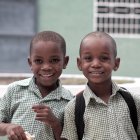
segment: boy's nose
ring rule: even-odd
[[[42,65],[41,69],[43,70],[47,70],[52,69],[51,65],[47,63],[46,63]]]
[[[99,59],[94,59],[92,62],[91,66],[94,67],[100,67],[101,66],[100,61]]]

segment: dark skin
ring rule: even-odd
[[[112,71],[116,71],[119,67],[120,62],[120,58],[117,58],[116,55],[116,48],[111,40],[105,37],[94,36],[94,37],[91,35],[86,37],[81,44],[80,49],[80,58],[77,58],[77,62],[79,70],[81,70],[86,78],[88,79],[88,84],[91,90],[100,98],[106,103],[108,103],[109,100],[112,93],[112,82],[111,78],[112,74]],[[140,140],[140,136],[138,136],[138,140]]]
[[[79,69],[87,79],[88,81],[88,85],[95,95],[100,98],[103,102],[107,104],[109,100],[112,93],[112,81],[111,79],[112,75],[112,71],[116,71],[119,67],[120,62],[120,58],[117,57],[116,46],[115,42],[110,37],[103,33],[97,32],[92,33],[94,34],[88,34],[82,41],[80,48],[80,56],[77,60],[77,64]],[[96,104],[100,104],[99,101],[95,101],[96,99],[90,102],[88,99],[88,102],[89,106],[86,106],[85,111],[87,111],[84,115],[83,118],[84,123],[85,121],[85,129],[84,136],[83,140],[90,137],[90,139],[96,139],[96,136],[99,136],[101,132],[102,139],[107,139],[106,136],[108,135],[108,131],[107,134],[104,131],[98,131],[95,135],[93,131],[93,135],[91,129],[90,129],[92,126],[96,128],[95,126],[97,125],[101,126],[101,127],[99,127],[100,130],[104,130],[101,125],[105,126],[107,129],[108,125],[107,128],[105,123],[104,125],[104,119],[99,119],[99,122],[95,120],[93,120],[93,116],[88,114],[89,115],[85,114],[90,110],[94,114],[97,110],[97,112],[102,110],[96,106],[98,105]],[[65,114],[64,130],[64,134],[63,135],[69,139],[72,138],[69,132],[72,133],[74,138],[77,139],[78,134],[77,136],[76,132],[71,132],[72,131],[72,129],[68,132],[65,131],[70,129],[69,125],[72,126],[69,124],[73,124],[73,130],[75,130],[76,128],[75,121],[74,106],[72,105],[76,103],[78,103],[74,100],[73,104],[69,104],[68,109],[66,109]],[[89,91],[86,89],[84,95],[89,98],[90,95],[88,95],[85,93]],[[101,117],[106,117],[107,119],[108,115],[106,112],[106,114]],[[96,108],[95,112],[92,110]],[[96,123],[92,124],[92,121],[94,122]],[[81,110],[81,115],[83,115]],[[70,117],[71,113],[73,113],[72,116],[71,115]],[[111,118],[113,117],[108,117]]]
[[[49,94],[58,87],[58,79],[62,72],[62,70],[66,68],[69,59],[68,56],[65,56],[61,47],[56,42],[48,41],[37,41],[32,48],[32,49],[29,59],[28,57],[28,62],[32,71],[34,75],[36,84],[38,87],[43,98]],[[62,127],[60,122],[58,118],[54,115],[52,110],[49,106],[45,105],[39,105],[41,104],[37,105],[33,105],[32,109],[33,109],[36,114],[36,118],[35,119],[42,122],[47,125],[49,125],[52,129],[56,140],[60,140],[61,130],[62,132]],[[20,125],[9,123],[0,123],[0,135],[2,136],[7,135],[9,140],[27,140],[24,130]]]
[[[80,50],[80,58],[77,58],[77,62],[79,70],[81,70],[85,76],[88,80],[88,84],[92,91],[105,102],[108,103],[108,101],[112,92],[112,83],[111,78],[113,69],[115,71],[118,69],[120,61],[120,59],[115,57],[114,48],[112,42],[105,38],[95,37],[90,36],[86,38],[81,45]]]
[[[111,82],[109,85],[109,83],[107,84],[102,85],[104,86],[97,85],[96,84],[93,88],[90,84],[89,87],[92,87],[92,91],[96,94],[96,96],[100,97],[104,102],[108,103],[108,101],[110,97],[112,90]]]
[[[36,43],[33,49],[30,57],[28,60],[30,66],[32,71],[33,72],[36,79],[36,83],[39,89],[42,96],[43,97],[47,96],[50,93],[58,87],[58,79],[62,72],[62,69],[65,69],[67,65],[69,59],[66,55],[65,57],[63,51],[61,48],[61,47],[54,42],[50,41],[44,42],[45,41],[40,41]],[[43,122],[47,125],[51,126],[52,129],[54,133],[55,137],[56,140],[59,140],[62,129],[61,125],[58,118],[54,115],[52,110],[49,106],[45,105],[34,105],[32,108],[36,114],[36,120]]]
[[[29,64],[32,72],[33,72],[36,79],[36,83],[42,95],[42,97],[44,97],[52,91],[56,89],[58,86],[58,79],[60,76],[62,72],[62,70],[66,68],[67,64],[69,59],[68,56],[64,56],[64,54],[61,48],[57,43],[50,41],[45,41],[47,42],[41,41],[35,43],[30,56],[28,59]]]

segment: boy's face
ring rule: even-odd
[[[112,70],[117,70],[119,66],[120,59],[119,58],[115,58],[114,49],[114,48],[111,43],[103,38],[87,37],[89,38],[85,39],[81,47],[80,58],[77,59],[77,62],[79,70],[81,70],[85,76],[88,80],[89,84],[102,84],[108,82],[106,81],[110,82],[111,80]]]
[[[36,79],[36,84],[39,86],[51,87],[55,87],[56,86],[56,82],[61,74],[63,69],[65,68],[68,62],[68,57],[65,57],[63,52],[61,48],[57,43],[50,41],[45,41],[47,42],[41,41],[37,41],[39,42],[34,43],[31,51],[31,55],[29,59],[28,60],[29,64],[34,75]]]

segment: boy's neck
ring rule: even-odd
[[[51,86],[46,87],[48,86],[43,86],[36,83],[43,98],[56,89],[59,85],[59,80],[57,80],[57,82]]]
[[[90,88],[94,93],[97,97],[101,98],[104,102],[108,103],[108,101],[112,93],[112,83],[107,83],[105,84],[96,84],[92,85],[92,86],[88,84],[88,85]]]

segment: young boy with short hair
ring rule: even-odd
[[[140,139],[140,97],[132,95],[136,105],[138,122],[138,126],[136,132],[132,123],[128,106],[124,99],[118,90],[124,90],[119,87],[112,79],[112,71],[116,71],[119,67],[120,62],[120,58],[117,57],[117,50],[115,40],[111,36],[106,33],[97,31],[90,33],[84,37],[81,43],[80,48],[80,56],[77,60],[78,67],[80,71],[82,71],[84,75],[88,80],[87,84],[83,92],[83,95],[85,103],[85,111],[83,117],[84,125],[84,130],[82,140],[135,140]],[[64,124],[63,131],[61,137],[70,140],[78,140],[78,135],[76,126],[75,121],[75,110],[76,98],[73,98],[68,104],[65,109],[64,118]]]
[[[27,140],[25,133],[27,132],[32,135],[34,134],[34,140],[59,140],[62,128],[63,114],[64,108],[68,102],[68,101],[72,99],[72,95],[69,91],[62,87],[61,83],[59,79],[63,69],[65,69],[67,65],[69,58],[66,54],[66,44],[64,38],[59,34],[55,32],[51,31],[44,31],[36,34],[33,38],[30,45],[30,52],[28,60],[29,65],[33,73],[33,77],[24,80],[13,82],[15,83],[10,84],[6,93],[0,102],[0,135],[2,136],[7,135],[9,140]]]

